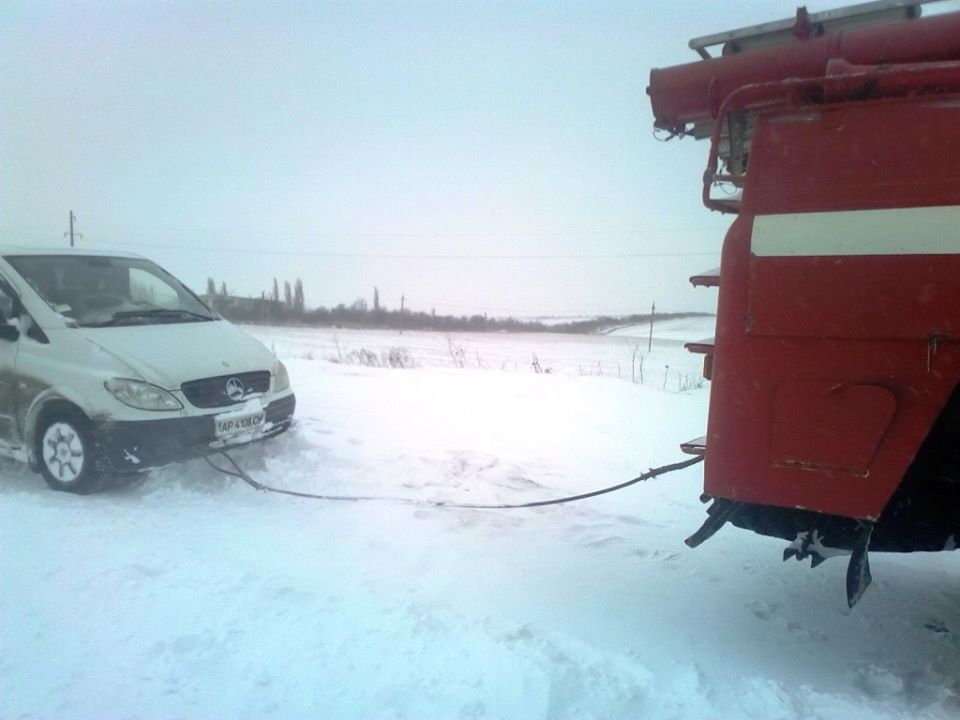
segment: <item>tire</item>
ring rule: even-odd
[[[106,479],[98,447],[94,438],[89,420],[77,410],[59,410],[44,417],[37,429],[36,438],[36,455],[40,470],[48,486],[54,490],[82,494],[86,494],[96,491]]]

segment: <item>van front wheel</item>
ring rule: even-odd
[[[38,429],[36,450],[41,472],[47,484],[54,490],[84,494],[95,491],[102,481],[100,460],[89,422],[81,413],[73,411],[62,411],[47,416]]]

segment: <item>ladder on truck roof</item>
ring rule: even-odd
[[[808,37],[818,37],[826,33],[893,22],[920,17],[922,10],[920,6],[937,0],[875,0],[873,1],[815,13],[808,13],[805,7],[798,8],[796,17],[759,24],[691,39],[688,45],[704,59],[712,58],[707,48],[722,45],[721,54],[727,55],[748,50],[769,47]]]

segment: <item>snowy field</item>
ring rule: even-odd
[[[871,556],[874,584],[854,611],[845,607],[843,559],[819,567],[779,562],[784,543],[728,528],[694,551],[682,542],[704,519],[700,466],[581,503],[526,510],[464,510],[374,502],[322,502],[260,493],[197,462],[150,471],[129,486],[86,498],[50,492],[40,478],[4,461],[0,471],[0,719],[384,718],[759,719],[959,718],[960,714],[960,568],[956,555]],[[286,360],[298,395],[298,424],[285,436],[234,455],[255,478],[281,487],[314,492],[495,503],[525,502],[601,487],[682,458],[676,444],[703,433],[709,388],[695,384],[701,358],[686,355],[681,340],[710,337],[712,318],[656,330],[653,351],[647,354],[645,327],[596,337],[439,334],[249,328]],[[398,369],[350,364],[346,358],[389,356],[390,348],[404,348],[417,367]],[[636,347],[644,356],[644,383],[633,382]]]
[[[353,363],[361,350],[371,351],[379,358],[392,348],[405,348],[420,368],[462,368],[516,372],[531,372],[535,361],[542,372],[614,377],[668,390],[679,390],[706,385],[702,379],[702,357],[683,351],[683,343],[712,336],[714,319],[709,317],[671,321],[656,325],[651,350],[648,326],[623,327],[602,335],[502,333],[470,333],[396,332],[336,329],[246,327],[249,331],[274,348],[281,357]]]

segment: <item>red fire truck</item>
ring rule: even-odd
[[[701,60],[651,72],[649,91],[656,127],[664,136],[710,140],[702,200],[709,209],[736,215],[722,246],[721,268],[692,277],[693,284],[719,287],[716,337],[687,347],[705,354],[704,373],[712,382],[706,437],[684,444],[685,451],[705,454],[704,499],[711,501],[706,522],[686,543],[696,547],[727,523],[790,541],[783,558],[811,559],[813,567],[832,555],[849,554],[846,597],[852,607],[871,581],[867,550],[903,552],[955,549],[960,531],[960,12],[935,14],[924,1],[884,0],[818,13],[799,8],[795,18],[691,40]]]

